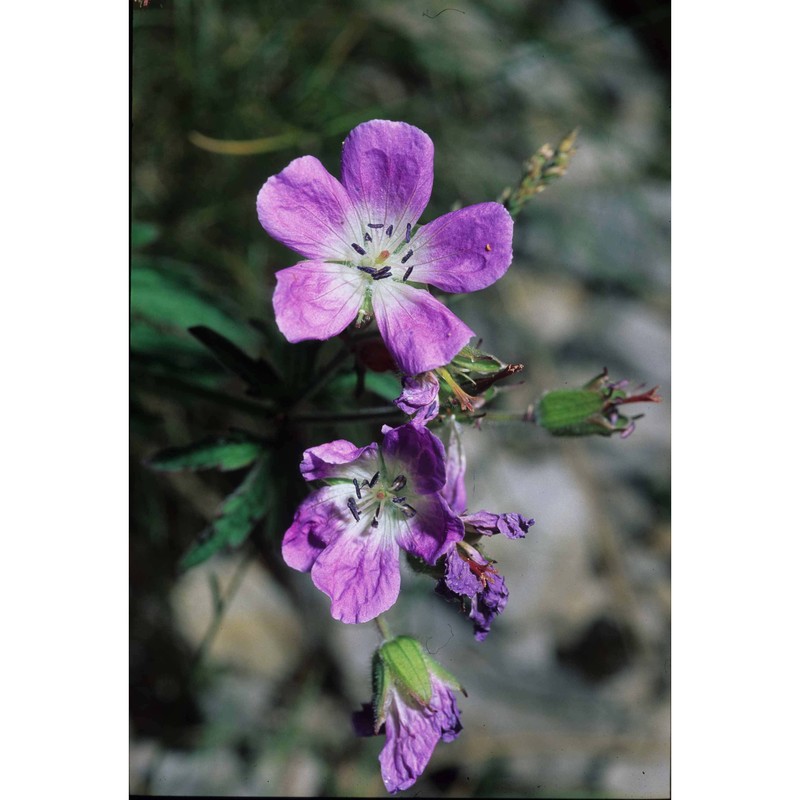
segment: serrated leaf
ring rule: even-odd
[[[239,469],[252,463],[263,451],[263,443],[242,435],[225,437],[211,438],[185,446],[166,448],[155,455],[147,463],[151,468],[164,471],[217,469],[227,471]]]
[[[204,533],[203,537],[191,547],[179,563],[179,569],[185,570],[202,563],[225,547],[236,547],[245,540],[253,528],[267,513],[271,499],[272,489],[270,472],[271,460],[268,453],[264,453],[253,466],[244,481],[223,503],[219,515]]]

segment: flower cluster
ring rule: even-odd
[[[258,218],[269,234],[305,259],[278,272],[273,301],[278,327],[288,340],[327,339],[342,333],[351,323],[360,328],[375,321],[388,353],[401,374],[403,391],[394,404],[410,418],[402,425],[382,428],[382,441],[359,446],[341,438],[305,450],[300,467],[302,477],[317,486],[300,505],[283,539],[282,554],[289,567],[309,573],[314,585],[330,598],[330,612],[334,619],[354,625],[378,618],[398,601],[401,581],[401,549],[411,563],[437,578],[436,592],[468,609],[476,639],[482,641],[508,601],[508,589],[494,562],[482,553],[480,541],[497,533],[520,539],[534,521],[517,514],[468,513],[464,477],[466,463],[459,428],[451,412],[441,414],[443,402],[472,413],[495,381],[521,370],[467,346],[474,332],[428,291],[429,285],[447,292],[471,292],[490,286],[506,272],[512,260],[512,218],[502,205],[490,201],[453,211],[423,225],[417,224],[432,194],[433,144],[424,132],[406,123],[376,120],[357,126],[343,143],[341,183],[312,156],[298,158],[264,184],[257,199]],[[382,776],[389,792],[411,787],[426,766],[437,742],[454,740],[461,728],[453,691],[461,686],[409,636],[386,640],[374,655],[373,705],[355,721],[371,733],[386,732],[386,744],[380,756]],[[447,447],[428,427],[447,421]]]

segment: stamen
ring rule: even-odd
[[[364,242],[367,243],[372,242],[372,238],[368,232],[364,232]]]
[[[402,279],[404,282],[407,281],[411,274],[414,268],[414,265],[411,265],[406,271]]]
[[[393,499],[392,497],[392,502],[396,504],[401,504],[405,502],[406,501],[406,497],[394,497]]]
[[[389,225],[386,231],[387,236],[391,237],[393,230],[393,225]]]
[[[406,263],[413,254],[413,249],[410,249],[406,255],[401,259],[401,263]]]
[[[367,484],[369,488],[373,488],[377,482],[380,472],[379,474],[379,471],[375,473],[371,479]]]
[[[374,229],[378,229],[383,228],[384,224],[382,223],[369,223],[366,225],[370,228]]]
[[[401,474],[396,477],[392,484],[390,488],[391,491],[398,491],[403,489],[407,485],[407,480],[405,476]]]
[[[366,255],[366,251],[360,246],[356,243],[351,243],[351,247],[359,254],[362,255]]]
[[[348,508],[356,521],[360,521],[360,513],[357,507],[355,498],[351,497],[347,501]]]
[[[360,500],[362,499],[361,490],[360,484],[356,478],[354,478],[353,481],[354,486],[358,499]]]
[[[405,239],[406,243],[410,243],[411,233],[411,224],[407,222],[406,229]]]
[[[413,518],[417,513],[416,509],[409,505],[410,504],[406,504],[401,506],[401,510],[405,517],[409,519]]]
[[[366,273],[372,276],[376,274],[377,270],[375,268],[367,266],[358,266],[357,269]]]
[[[391,267],[387,265],[374,273],[373,278],[374,280],[378,280],[386,278],[391,277]]]
[[[371,522],[371,527],[376,528],[378,528],[379,524],[377,514],[376,515]]]

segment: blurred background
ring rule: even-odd
[[[275,331],[270,301],[275,271],[299,259],[267,236],[255,217],[255,197],[263,182],[297,156],[313,153],[338,177],[341,142],[354,125],[373,118],[405,120],[429,133],[436,148],[434,192],[422,223],[460,205],[495,199],[521,176],[522,163],[546,142],[554,144],[579,125],[577,152],[566,175],[533,199],[516,220],[513,266],[502,280],[480,293],[449,298],[449,305],[483,338],[483,349],[524,368],[491,407],[522,413],[544,390],[581,385],[607,367],[612,378],[659,386],[664,403],[646,408],[631,438],[562,439],[523,423],[488,423],[465,432],[471,510],[516,511],[537,520],[524,541],[492,540],[486,547],[510,588],[509,605],[483,644],[474,642],[470,622],[432,592],[431,580],[405,571],[400,602],[387,616],[395,632],[413,634],[469,689],[460,703],[464,731],[455,743],[438,745],[427,771],[407,794],[448,797],[662,797],[669,794],[670,570],[669,3],[597,0],[457,2],[281,2],[153,1],[132,4],[131,545],[130,624],[131,792],[260,796],[383,796],[377,757],[384,738],[356,739],[349,715],[370,697],[370,657],[379,640],[374,625],[345,626],[329,618],[327,598],[280,560],[280,539],[306,489],[296,471],[303,448],[338,437],[363,445],[378,438],[380,421],[325,424],[310,417],[389,404],[392,375],[373,376],[358,397],[353,359],[344,360],[334,382],[303,398],[336,351],[334,343],[287,345]],[[234,430],[245,430],[268,444],[266,513],[246,542],[183,572],[179,562],[248,472],[156,472],[145,464],[156,452]],[[204,324],[270,366],[275,386],[256,397],[187,331]],[[281,424],[280,413],[293,404],[311,420]]]

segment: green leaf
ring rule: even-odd
[[[206,439],[186,446],[168,448],[159,452],[147,462],[151,468],[164,471],[216,469],[227,471],[239,469],[252,463],[263,451],[263,444],[243,434],[232,436]]]
[[[194,326],[189,329],[189,333],[208,348],[222,365],[241,378],[247,383],[253,394],[260,396],[267,396],[271,394],[270,390],[279,382],[279,378],[271,366],[265,360],[252,358],[229,340],[215,331],[205,326]]]
[[[160,326],[183,331],[193,326],[202,325],[211,328],[240,346],[246,346],[252,342],[254,337],[250,328],[239,324],[220,306],[218,299],[212,296],[210,288],[205,287],[200,280],[198,271],[190,265],[168,259],[133,256],[130,283],[132,317],[141,317]]]
[[[364,376],[364,384],[365,388],[384,400],[393,401],[400,396],[402,389],[400,379],[394,374],[389,372],[379,373],[367,371]],[[353,371],[343,374],[331,380],[328,385],[328,391],[332,394],[347,394],[351,397],[357,386],[357,376]]]
[[[423,654],[422,647],[418,641],[408,636],[399,636],[383,644],[379,650],[380,657],[389,670],[393,682],[402,690],[423,704],[427,704],[432,696],[430,677]]]
[[[270,471],[271,461],[268,453],[264,453],[253,466],[244,481],[223,503],[219,515],[204,533],[200,540],[193,545],[180,561],[178,569],[185,570],[202,563],[225,547],[236,547],[244,541],[255,526],[267,513],[272,495],[272,487]]]

